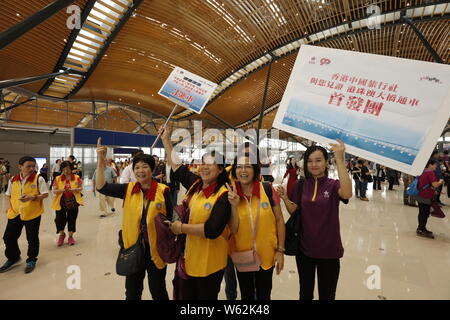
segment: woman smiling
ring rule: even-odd
[[[166,158],[172,169],[171,181],[179,182],[187,189],[185,200],[190,211],[188,224],[176,221],[171,224],[171,229],[174,234],[187,234],[184,256],[185,260],[185,271],[189,278],[182,280],[181,298],[188,300],[217,300],[228,257],[228,245],[227,241],[229,233],[227,226],[231,212],[231,207],[227,197],[227,189],[224,184],[228,182],[227,173],[224,167],[225,159],[220,153],[214,151],[203,155],[202,162],[199,166],[199,176],[191,172],[186,165],[181,165],[181,161],[173,151],[173,147],[170,138],[169,130],[161,127],[160,131],[166,154]]]
[[[137,181],[124,184],[109,184],[105,182],[104,170],[107,148],[101,145],[101,138],[98,139],[97,154],[96,187],[98,192],[108,196],[124,199],[123,210],[122,235],[123,245],[125,249],[132,247],[142,235],[145,241],[144,247],[146,259],[145,264],[140,271],[125,277],[126,300],[140,300],[142,295],[144,277],[147,270],[150,293],[154,300],[169,300],[165,281],[166,271],[166,264],[159,255],[156,246],[155,216],[161,213],[172,219],[172,205],[168,186],[157,183],[152,177],[152,173],[155,167],[155,159],[149,155],[141,154],[133,158],[132,168]]]
[[[280,205],[280,199],[270,184],[260,182],[260,164],[251,163],[251,156],[247,153],[235,159],[232,170],[232,175],[235,180],[231,186],[227,185],[228,191],[228,199],[232,206],[232,217],[230,221],[231,230],[234,237],[231,242],[232,258],[234,257],[233,252],[243,252],[253,250],[260,262],[256,264],[252,270],[240,270],[239,261],[234,260],[237,269],[237,275],[241,292],[241,300],[266,300],[270,300],[272,285],[272,278],[274,267],[276,268],[276,274],[280,273],[284,265],[284,251],[285,227]]]

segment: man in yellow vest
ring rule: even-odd
[[[21,260],[20,255],[21,253],[18,244],[18,239],[21,235],[22,229],[25,226],[28,245],[28,256],[25,273],[29,273],[33,271],[35,267],[39,250],[39,231],[41,216],[44,211],[43,199],[48,198],[48,189],[44,179],[35,172],[36,166],[36,161],[33,157],[25,156],[19,160],[19,167],[20,173],[9,181],[6,196],[7,209],[6,212],[8,221],[3,238],[6,247],[5,254],[8,259],[0,269],[0,273],[8,271]]]

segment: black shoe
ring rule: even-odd
[[[432,239],[434,239],[434,235],[429,231],[425,231],[417,229],[416,232],[417,235],[420,236]]]
[[[1,268],[0,266],[0,273],[2,273],[8,271],[15,265],[21,261],[21,259],[20,258],[15,261],[7,260]]]
[[[26,265],[25,272],[26,274],[30,273],[34,270],[36,265],[36,261],[29,261],[29,263],[28,261]]]

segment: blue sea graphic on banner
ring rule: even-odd
[[[378,123],[370,119],[359,116],[352,117],[349,113],[335,113],[297,99],[292,99],[289,104],[288,109],[282,121],[283,124],[334,140],[341,139],[345,144],[396,160],[409,165],[413,163],[423,143],[425,135],[408,128],[402,128],[400,131],[398,126],[386,124],[381,131]],[[351,128],[347,130],[344,128]]]

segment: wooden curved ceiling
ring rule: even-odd
[[[66,27],[66,22],[69,15],[63,10],[57,13],[0,51],[0,80],[34,76],[42,74],[52,73],[63,50],[66,44],[65,42],[72,31]],[[49,0],[29,0],[25,1],[9,0],[2,0],[0,7],[0,32],[1,32],[15,25],[43,8],[49,4]],[[37,92],[44,85],[45,80],[22,86],[30,91]],[[88,0],[77,0],[73,3],[81,8],[85,6]]]
[[[410,27],[384,20],[381,29],[351,29],[343,35],[316,40],[312,35],[332,27],[345,26],[353,21],[367,18],[367,1],[357,0],[288,0],[284,1],[268,0],[192,0],[188,1],[168,0],[144,0],[121,30],[92,74],[80,90],[70,98],[80,99],[118,101],[140,106],[167,116],[173,107],[172,103],[156,94],[174,66],[179,66],[217,83],[221,82],[234,72],[264,55],[292,41],[304,38],[306,43],[327,47],[429,61],[434,61]],[[48,29],[64,23],[64,13],[60,13],[16,42],[0,52],[1,77],[5,79],[28,75],[51,72],[64,46],[63,40],[69,32],[64,28],[49,34]],[[235,126],[247,122],[259,114],[268,69],[266,65],[229,87],[207,106],[207,110]],[[395,1],[376,1],[382,14],[414,7],[414,23],[445,62],[449,63],[450,22],[448,18],[449,2],[439,1],[401,0]],[[267,109],[280,102],[296,57],[296,50],[272,63],[270,85],[266,102]],[[11,16],[16,7],[28,7],[29,13],[34,12],[47,1],[32,1],[39,4],[31,6],[31,0],[20,2],[5,0],[8,14],[0,13],[0,31],[17,22]],[[207,119],[224,126],[207,113],[200,115],[191,115],[186,119]],[[428,12],[424,6],[442,3],[441,13]],[[32,91],[40,90],[42,82],[25,86]],[[271,128],[270,113],[264,121],[264,127]],[[31,50],[39,43],[41,50],[34,55]],[[424,19],[446,14],[445,19]],[[8,65],[10,61],[18,62],[14,67]],[[28,35],[34,42],[23,41]],[[87,2],[78,0],[79,5]]]

